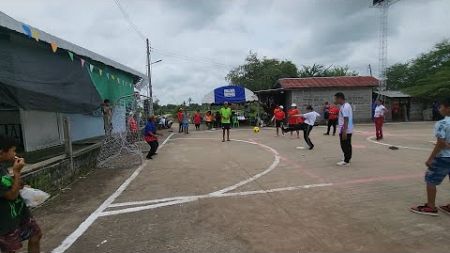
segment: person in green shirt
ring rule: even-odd
[[[10,137],[0,136],[0,251],[10,253],[19,251],[22,246],[22,241],[28,240],[28,252],[33,253],[40,253],[40,240],[42,236],[41,230],[31,214],[24,201],[20,195],[20,191],[23,187],[23,183],[21,177],[21,171],[25,164],[24,159],[16,157],[16,145],[14,140]],[[10,174],[7,168],[9,163],[12,163],[12,173]]]
[[[220,109],[221,123],[223,131],[223,138],[222,142],[225,142],[225,132],[227,132],[227,141],[230,141],[230,132],[231,122],[231,118],[232,112],[230,107],[229,109],[229,103],[225,101],[223,107]]]

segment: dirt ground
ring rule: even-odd
[[[120,170],[97,170],[73,184],[71,188],[34,212],[45,233],[42,244],[44,252],[166,252],[434,252],[450,252],[449,238],[450,216],[441,213],[439,217],[420,216],[409,212],[409,207],[425,202],[423,177],[425,160],[433,147],[432,123],[404,123],[385,125],[385,139],[380,143],[373,141],[374,127],[370,125],[358,125],[353,139],[354,157],[350,166],[342,168],[335,165],[342,157],[337,137],[323,135],[324,128],[315,128],[310,136],[316,147],[313,151],[302,149],[304,141],[291,135],[276,137],[273,129],[265,129],[256,135],[251,129],[232,129],[232,141],[221,143],[221,131],[203,131],[171,136],[155,158],[137,170],[133,168]],[[450,203],[449,184],[445,181],[438,191],[438,204]],[[398,146],[399,150],[389,150],[390,145]]]

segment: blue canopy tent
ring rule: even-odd
[[[258,101],[257,96],[250,90],[240,86],[223,86],[215,89],[204,96],[202,103],[211,104],[222,104],[225,102],[233,103],[236,104],[249,102]]]

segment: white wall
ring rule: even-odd
[[[60,145],[64,143],[64,138],[62,120],[63,115],[55,112],[31,111],[27,111],[21,110],[20,113],[24,142],[24,147],[27,152],[33,151],[46,148]],[[104,135],[103,122],[103,118],[79,114],[63,114],[69,118],[72,141],[76,141]]]
[[[76,114],[64,114],[69,118],[71,133],[72,141],[76,141],[104,135],[103,117],[96,117],[88,115]]]
[[[63,143],[61,138],[62,134],[60,124],[61,123],[58,114],[54,112],[32,111],[28,111],[20,110],[20,116],[22,127],[24,143],[24,147],[27,152],[46,148],[59,145]]]

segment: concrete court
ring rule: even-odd
[[[313,128],[311,139],[317,147],[312,151],[297,149],[304,141],[289,136],[275,137],[274,129],[266,129],[255,135],[250,129],[232,130],[232,142],[221,143],[219,131],[192,132],[188,135],[174,135],[159,152],[157,157],[145,164],[140,173],[92,223],[64,252],[450,252],[449,238],[450,216],[441,213],[439,217],[420,216],[409,212],[408,208],[425,200],[423,177],[425,160],[433,147],[432,123],[403,123],[385,125],[385,139],[380,143],[373,142],[374,126],[358,124],[354,138],[354,158],[350,167],[341,168],[334,165],[342,158],[337,137],[323,136],[324,128]],[[112,194],[120,184],[128,178],[133,170],[124,170],[99,170],[74,184],[71,191],[61,195],[35,213],[46,234],[43,243],[44,251],[51,252]],[[445,181],[438,191],[438,204],[450,202],[449,185]],[[389,150],[387,144],[400,145],[400,150]]]

